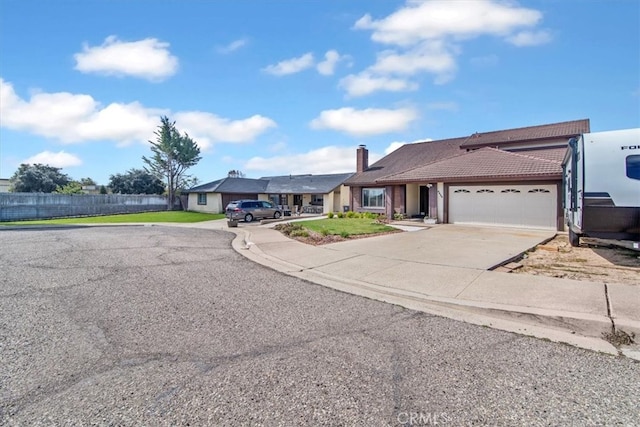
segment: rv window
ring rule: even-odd
[[[640,180],[640,155],[633,155],[626,157],[626,176],[633,179]]]

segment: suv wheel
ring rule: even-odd
[[[277,210],[274,214],[274,218],[277,219],[279,219],[281,217],[281,213],[278,211]]]
[[[253,220],[253,215],[249,214],[246,214],[244,218],[245,222],[252,222]]]

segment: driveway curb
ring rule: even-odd
[[[291,276],[347,293],[397,305],[431,314],[478,325],[549,340],[616,356],[620,354],[617,348],[602,338],[602,334],[611,331],[611,321],[608,317],[594,314],[561,311],[457,299],[430,296],[406,290],[380,286],[355,280],[339,277],[284,261],[265,252],[256,244],[251,241],[251,230],[232,230],[236,235],[232,243],[234,249],[247,258],[260,264]],[[495,274],[487,270],[484,274]]]

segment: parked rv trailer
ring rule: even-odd
[[[569,233],[569,239],[572,246],[578,246],[580,237],[589,237],[640,242],[640,128],[584,134],[569,141],[569,146],[563,162],[564,208],[565,220]]]

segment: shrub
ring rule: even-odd
[[[297,229],[290,232],[289,236],[294,237],[309,237],[309,234],[307,230],[303,229]]]
[[[328,214],[328,218],[330,219],[334,218],[334,214],[333,212],[329,212]]]
[[[342,218],[344,217],[344,213],[342,212],[338,212],[337,215],[338,218]]]
[[[349,218],[354,218],[356,215],[356,213],[352,211],[348,211],[346,215],[348,219]]]
[[[284,224],[278,224],[273,228],[279,231],[288,236],[293,236],[294,231],[295,232],[302,231],[306,230],[302,227],[302,225],[294,223],[288,223]]]

